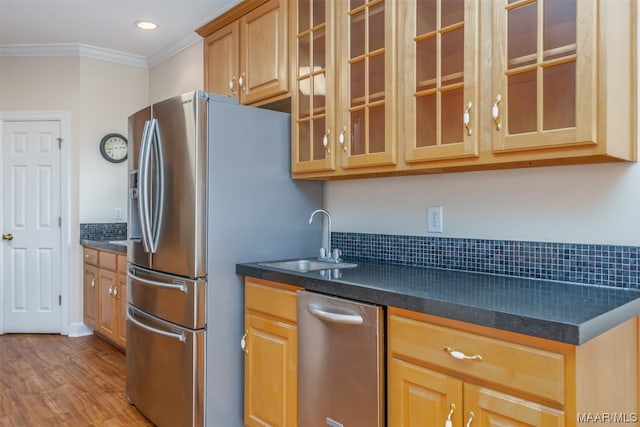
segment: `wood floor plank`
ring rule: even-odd
[[[67,427],[72,426],[153,426],[134,406],[127,402],[125,392],[125,355],[103,340],[95,336],[73,338],[57,335],[7,334],[0,336],[0,427],[61,426]]]

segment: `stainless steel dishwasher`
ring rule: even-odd
[[[385,421],[384,406],[383,320],[382,307],[300,290],[297,295],[298,345],[298,421],[299,427],[319,427],[328,425],[332,427],[382,427]]]

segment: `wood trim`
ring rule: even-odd
[[[240,3],[209,22],[195,30],[201,37],[205,38],[216,31],[233,22],[240,19],[245,15],[269,0],[245,0]]]

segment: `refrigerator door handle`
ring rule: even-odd
[[[154,186],[155,192],[153,199],[154,203],[153,210],[153,217],[149,227],[149,231],[150,253],[156,253],[158,248],[162,221],[164,214],[164,183],[164,170],[165,166],[163,157],[162,140],[159,131],[157,119],[152,119],[149,131],[149,142],[150,146],[149,151],[149,162],[152,153],[155,158],[155,166],[154,170],[155,174],[154,178],[155,180]]]
[[[175,333],[166,331],[151,327],[139,321],[132,316],[131,317],[131,312],[127,309],[127,320],[148,331],[157,334],[168,337],[177,339],[181,342],[185,342],[186,338],[184,333]]]
[[[127,276],[131,279],[140,282],[154,286],[178,290],[182,292],[186,292],[187,288],[186,284],[182,283],[176,283],[174,284],[145,279],[135,275],[133,269],[129,269],[127,272]]]
[[[140,223],[140,230],[141,238],[145,252],[151,252],[150,232],[149,203],[149,161],[150,156],[149,143],[151,122],[146,120],[144,127],[141,143],[138,170],[138,207]]]

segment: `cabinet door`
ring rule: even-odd
[[[441,0],[427,1],[413,0],[399,2],[399,22],[406,26],[399,34],[399,85],[401,93],[399,105],[402,130],[400,140],[405,142],[405,161],[410,162],[435,160],[465,157],[477,157],[479,153],[478,107],[478,66],[479,48],[478,2],[474,0]]]
[[[340,82],[339,93],[336,99],[339,116],[336,129],[342,168],[348,168],[396,164],[397,155],[395,105],[396,76],[394,62],[394,10],[398,2],[386,1],[353,0],[337,2],[337,20],[338,42],[337,70]]]
[[[335,104],[334,100],[335,88],[334,10],[335,2],[323,0],[308,0],[306,1],[292,2],[293,28],[295,40],[294,56],[292,110],[292,172],[335,171],[337,133],[335,126]]]
[[[86,263],[84,264],[83,283],[83,320],[86,326],[92,329],[95,329],[97,325],[98,303],[98,297],[99,279],[97,276],[97,268],[93,265]]]
[[[495,152],[526,150],[574,144],[594,144],[596,140],[597,107],[596,100],[598,96],[596,40],[597,28],[595,0],[570,0],[560,1],[540,0],[521,2],[502,0],[494,3],[493,20],[493,106],[489,120],[493,120],[493,148]]]
[[[475,427],[522,427],[526,426],[535,427],[559,427],[565,425],[565,418],[563,412],[535,403],[517,398],[482,387],[471,384],[464,384],[465,424],[468,420],[470,412],[474,413],[471,425]]]
[[[96,330],[106,338],[114,341],[115,333],[115,310],[114,305],[113,290],[115,286],[116,278],[116,273],[113,271],[101,269],[98,271],[99,285],[98,321],[98,324]]]
[[[245,326],[247,330],[245,353],[245,425],[249,427],[267,425],[276,427],[291,426],[297,426],[297,330],[296,326],[258,315],[248,314],[245,317]]]
[[[287,19],[288,2],[284,0],[270,0],[242,17],[240,24],[240,50],[241,88],[242,92],[240,98],[243,104],[252,104],[258,101],[288,92]]]
[[[204,53],[205,69],[204,78],[205,90],[212,93],[239,98],[239,91],[238,82],[239,72],[239,22],[235,21],[210,35],[204,40]]]
[[[405,427],[444,426],[448,416],[451,415],[451,420],[455,426],[461,425],[462,415],[462,397],[463,385],[462,381],[449,376],[408,362],[390,354],[390,358],[388,362],[388,426]]]

